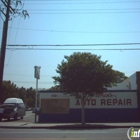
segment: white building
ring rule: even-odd
[[[86,122],[138,122],[140,119],[140,91],[139,93],[140,85],[140,72],[137,72],[125,80],[121,83],[119,83],[115,86],[108,88],[108,91],[103,93],[104,94],[95,94],[91,99],[87,99],[85,102],[85,118]],[[41,110],[39,116],[39,122],[81,122],[81,103],[80,99],[75,99],[75,97],[67,95],[63,92],[53,91],[40,91],[40,106]]]

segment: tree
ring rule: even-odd
[[[60,76],[55,76],[53,77],[54,81],[55,84],[60,87],[61,90],[65,90],[67,93],[76,98],[81,100],[82,108],[82,124],[85,124],[84,101],[85,103],[86,99],[90,98],[95,94],[100,94],[107,90],[107,87],[110,87],[116,83],[117,81],[116,71],[113,70],[111,65],[106,63],[108,62],[107,61],[103,61],[101,60],[101,56],[98,56],[94,54],[88,53],[83,53],[77,52],[79,53],[73,53],[72,55],[68,56],[64,56],[65,60],[62,60],[61,64],[58,64],[56,71],[59,75]]]
[[[31,87],[27,89],[23,87],[19,88],[15,85],[17,84],[15,84],[10,81],[3,81],[2,89],[3,91],[2,102],[0,103],[2,103],[8,98],[13,98],[13,97],[17,98],[21,98],[23,100],[27,107],[34,107],[35,103],[35,93],[36,93],[35,89],[34,89]]]
[[[53,86],[50,88],[46,90],[53,91],[59,91],[60,90],[59,86],[55,85],[57,86]]]
[[[115,82],[120,83],[123,81],[127,78],[129,77],[125,76],[125,74],[119,71],[116,70],[114,71],[117,78],[117,81]]]
[[[3,81],[2,90],[3,90],[3,94],[2,103],[6,100],[5,99],[12,97],[16,97],[19,98],[18,89],[16,85],[10,81]]]
[[[25,100],[27,107],[34,107],[35,105],[35,97],[36,93],[35,89],[34,89],[31,87],[27,89],[26,92],[26,96]]]
[[[19,88],[18,89],[19,98],[23,100],[25,103],[26,93],[26,89],[23,87]]]

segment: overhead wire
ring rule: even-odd
[[[65,13],[64,12],[62,13],[48,13],[50,12],[44,13],[46,12],[42,13],[29,13],[32,14],[37,14],[35,15],[39,14],[43,15],[43,14],[47,15],[45,14],[49,15],[47,14],[53,14],[51,15],[55,14],[59,14],[57,15],[61,14],[59,15],[66,14],[83,14],[81,15],[86,14],[112,14],[117,13],[115,14],[120,13],[125,13],[123,14],[130,13],[139,13],[140,11],[123,11],[117,12],[119,11],[115,12],[73,12],[69,13],[71,12],[67,13],[69,12]]]
[[[21,19],[21,15],[18,22],[18,25],[16,29],[16,32],[14,40],[14,44],[15,44],[17,37],[19,27]],[[6,65],[8,65],[11,59],[13,52],[11,52],[10,56]],[[13,19],[12,22],[13,24]],[[25,0],[24,1],[25,3]],[[15,7],[16,9],[16,6]],[[9,38],[10,38],[10,37],[9,36]]]
[[[110,9],[32,9],[28,10],[30,11],[30,14],[105,14],[120,13],[138,13],[140,12],[140,8],[130,8],[116,9],[117,8],[113,9],[112,8]]]
[[[21,19],[21,18],[20,16],[18,23],[17,29],[16,30],[16,34],[14,40],[14,44],[15,44],[17,37],[19,27]],[[12,51],[9,57],[8,61],[6,65],[8,65],[11,59],[13,53]],[[13,20],[12,21],[13,23]]]
[[[54,47],[58,46],[56,47],[61,46],[112,46],[116,45],[114,46],[123,45],[140,45],[139,41],[138,43],[109,43],[95,44],[7,44],[7,46],[18,46],[19,48],[19,46],[23,47],[34,46],[34,47],[41,46],[56,46]]]
[[[53,4],[51,3],[56,4],[107,4],[122,3],[139,3],[140,1],[92,1],[94,0],[90,1],[89,0],[83,1],[80,0],[76,1],[78,0],[72,1],[73,0],[70,1],[66,0],[68,1],[62,0],[40,0],[40,2],[39,1],[31,0],[26,0],[24,1],[29,2],[28,4],[30,4],[30,1],[31,2],[34,2],[32,3],[31,4],[44,4],[44,2],[47,4]],[[39,2],[39,3],[35,3],[35,2]]]
[[[18,47],[22,47],[22,48],[13,48],[13,50],[15,49],[16,50],[17,49],[17,50],[23,50],[24,49],[24,50],[140,50],[140,48],[114,48],[114,49],[99,49],[99,48],[92,48],[92,49],[66,49],[67,48],[61,49],[61,48],[58,48],[58,49],[53,49],[53,48],[34,48],[34,47],[39,47],[42,46],[42,45],[31,45],[29,44],[29,45],[26,45],[24,46],[24,45],[20,45]],[[140,45],[140,43],[133,43],[133,44],[127,43],[127,44],[66,44],[66,45],[62,45],[60,44],[60,45],[49,45],[49,47],[51,46],[53,46],[53,47],[66,47],[66,46],[73,46],[74,47],[74,46],[80,46],[83,45],[83,46],[88,46],[89,45],[89,46],[96,46],[97,45],[97,46],[110,46],[111,45],[111,46],[114,46],[114,45],[116,46],[116,45]],[[121,12],[119,11],[119,12],[95,12],[93,13],[93,12],[84,13],[82,12],[82,13],[74,13],[74,12],[73,13],[65,13],[65,14],[102,14],[102,13],[134,13],[134,12],[137,13],[140,12],[140,11],[121,11]],[[102,3],[104,3],[104,4],[108,4],[108,3],[126,3],[126,2],[102,2]],[[64,13],[45,13],[43,12],[43,13],[38,13],[38,14],[64,14]],[[40,0],[40,1],[44,1],[45,3],[46,1],[52,2],[52,1],[55,2],[56,0]],[[19,83],[27,83],[27,81],[25,82],[25,81],[14,81]],[[98,4],[101,3],[101,2],[95,2],[96,3],[93,2],[89,4],[93,4],[94,3],[94,4]],[[65,32],[65,31],[50,31],[50,32]],[[58,4],[70,4],[70,3],[58,3]],[[129,2],[127,1],[127,3],[134,3],[132,1],[129,1]],[[28,1],[32,1],[35,2],[35,0],[28,0]],[[139,3],[140,1],[134,1],[134,2]],[[71,4],[79,4],[79,3],[71,3]],[[28,81],[28,83],[33,83],[31,81]],[[9,49],[9,50],[12,49],[12,48],[9,47],[9,48],[6,49]],[[81,4],[87,4],[86,2],[85,3],[81,3]],[[115,33],[121,33],[121,32],[115,32]],[[48,44],[45,45],[43,45],[45,47],[47,45],[48,46]],[[64,0],[59,0],[59,1],[64,1]],[[35,13],[30,13],[30,14],[35,14]],[[98,33],[103,33],[103,32],[98,32]],[[87,9],[87,11],[91,10],[89,9],[89,10]],[[27,48],[23,48],[23,47],[27,47]],[[66,31],[66,32],[69,32],[69,31]],[[85,32],[82,32],[82,33],[85,33]],[[25,0],[27,2],[27,0]],[[56,3],[54,3],[55,5]],[[138,8],[137,10],[139,10]],[[108,32],[106,32],[107,34]],[[112,32],[110,32],[111,34]],[[138,31],[137,33],[139,33]],[[15,47],[17,47],[16,45]],[[14,46],[11,46],[14,47]],[[79,0],[78,0],[79,1]],[[37,1],[38,2],[38,1]],[[41,3],[40,3],[41,4]],[[43,4],[43,3],[42,3]],[[48,3],[49,4],[49,3]],[[51,4],[52,4],[52,3]],[[40,10],[41,11],[41,10]],[[76,11],[76,10],[75,10]],[[94,10],[95,11],[95,10]],[[102,11],[102,10],[101,10]],[[118,11],[118,10],[117,10]],[[89,32],[88,32],[89,33]],[[97,33],[97,32],[96,32]],[[126,33],[127,33],[127,32]],[[132,33],[132,32],[131,32]],[[33,82],[34,83],[34,82]],[[45,84],[45,83],[44,84]]]
[[[104,11],[117,10],[117,11],[122,10],[140,10],[140,8],[124,8],[120,9],[116,8],[112,9],[114,8],[109,8],[111,9],[27,9],[30,11],[97,11],[95,10],[100,11]]]
[[[109,13],[111,14],[112,13],[136,13],[140,12],[140,10],[139,12],[140,8],[127,8],[117,9],[119,8],[112,9],[114,8],[108,9],[81,9],[75,8],[77,9],[27,9],[30,11],[37,11],[35,12],[30,12],[30,14],[106,14],[106,13],[110,14]],[[117,3],[131,3],[140,2],[140,1],[115,1],[109,2],[111,1],[106,2],[102,1],[98,2],[100,1],[93,2],[92,0],[92,3],[91,2],[89,3],[79,3],[80,0],[78,0],[78,3],[75,3],[77,1],[73,1],[74,3],[69,3],[69,1],[64,1],[67,3],[62,3],[63,0],[59,0],[59,1],[58,0],[57,1],[57,2],[60,2],[56,4],[77,4],[79,5],[80,4],[102,4]],[[53,2],[57,0],[51,0],[52,1],[46,0],[45,1],[46,2],[48,3],[47,4],[54,4],[52,5],[57,3],[53,3]],[[42,4],[44,5],[44,3],[43,3],[44,1],[42,1],[39,3],[37,4]],[[81,11],[80,13],[76,12],[73,11]],[[51,12],[45,12],[48,11],[54,11],[50,13]],[[89,11],[85,13],[82,12],[85,11]],[[33,4],[38,1],[35,1],[33,0],[34,3]],[[43,13],[41,12],[37,12],[39,11],[43,11]],[[55,13],[55,11],[58,11],[58,13]],[[65,12],[67,11],[69,13],[64,13]],[[95,11],[93,12],[88,12],[90,11]],[[61,12],[63,11],[63,13],[62,13],[59,12],[61,11]],[[111,11],[109,12],[105,12],[106,11]],[[103,11],[103,12],[99,12],[99,11]],[[52,2],[52,3],[50,3],[47,2]],[[80,1],[83,2],[85,1]]]
[[[126,49],[128,48],[120,49],[122,48],[116,49],[89,49],[91,48],[83,49],[60,49],[62,48],[57,49],[47,48],[49,49],[45,48],[36,48],[32,49],[26,48],[17,48],[11,49],[13,48],[8,48],[6,49],[11,51],[22,50],[31,50],[29,51],[38,50],[44,50],[42,51],[47,50],[49,50],[54,51],[52,50],[57,51],[55,50],[61,51],[59,50],[64,51],[70,50],[69,51],[71,50],[78,51],[82,50],[80,51],[84,50],[82,51],[92,50],[105,51],[114,51],[117,50],[122,51],[126,50],[124,51],[129,50],[140,50],[140,48],[134,48]]]
[[[18,28],[19,31],[20,30],[25,30],[36,31],[49,32],[54,33],[52,32],[65,33],[82,33],[86,34],[84,33],[89,34],[87,33],[92,34],[104,34],[108,33],[106,34],[110,33],[112,34],[115,33],[122,33],[120,34],[127,33],[140,33],[140,31],[71,31],[65,30],[67,31],[63,30],[55,30],[51,29],[53,30],[49,29],[41,29],[31,28],[33,29],[29,28]],[[12,27],[12,29],[17,29],[16,27]],[[10,26],[9,28],[11,28]]]
[[[95,47],[99,46],[97,47],[102,46],[123,46],[136,45],[140,45],[140,43],[109,43],[111,44],[107,43],[105,44],[37,44],[39,45],[35,44],[13,44],[15,45],[11,44],[7,44],[8,47],[5,49],[13,51],[18,50],[103,50],[101,51],[105,50],[103,51],[108,50],[122,50],[120,51],[125,50],[140,50],[140,46],[139,48],[57,48],[60,47],[93,47],[97,46]],[[52,47],[50,48],[40,48],[41,47]],[[56,48],[51,48],[53,47],[58,47]],[[35,48],[38,47],[39,47],[39,48]]]
[[[71,48],[66,49],[58,48],[59,49],[47,48],[35,48],[31,49],[27,48],[8,48],[6,49],[11,51],[22,50],[27,50],[31,51],[36,50],[51,50],[51,51],[55,50],[56,51],[57,50],[58,51],[62,50],[60,51],[72,50],[76,51],[81,50],[82,51],[83,50],[87,51],[88,50],[92,50],[105,51],[115,51],[120,50],[118,51],[123,51],[126,50],[124,51],[129,50],[140,50],[140,48],[122,48],[108,49],[101,49],[95,48],[97,49],[92,48],[88,48],[82,49],[83,48],[77,49],[79,48],[75,49],[69,49]]]

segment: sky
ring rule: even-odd
[[[19,87],[31,88],[30,87],[36,88],[36,80],[34,77],[34,66],[40,66],[40,78],[38,81],[38,88],[43,88],[47,89],[54,86],[54,81],[51,77],[58,75],[56,72],[57,66],[63,60],[65,55],[70,55],[76,52],[91,52],[92,54],[101,55],[101,60],[105,61],[108,60],[108,64],[112,65],[114,70],[117,70],[124,73],[128,77],[137,71],[140,71],[140,63],[139,59],[140,55],[140,45],[106,45],[96,46],[93,44],[109,44],[136,43],[140,43],[140,0],[22,0],[24,6],[18,8],[27,10],[30,16],[25,19],[20,16],[11,16],[12,20],[9,20],[8,31],[7,44],[5,60],[4,73],[3,80],[10,80]],[[2,39],[3,23],[5,19],[1,12],[0,21],[0,43]],[[91,44],[91,46],[80,46],[80,44]],[[63,44],[73,45],[71,46],[54,46],[57,45],[65,45]],[[99,50],[101,49],[119,49],[117,50]],[[0,7],[3,8],[2,2],[0,2]],[[133,50],[133,49],[137,48],[137,50]],[[131,50],[125,50],[130,48]]]

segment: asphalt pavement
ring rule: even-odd
[[[74,130],[70,130],[64,129],[66,130],[58,129],[11,129],[5,128],[7,129],[0,128],[0,140],[128,140],[127,134],[128,128],[104,129],[94,129]],[[135,130],[137,130],[136,128]]]
[[[24,128],[29,129],[27,128],[32,129],[40,129],[38,128],[43,129],[99,129],[120,128],[129,128],[131,127],[140,128],[140,123],[87,123],[84,125],[83,125],[79,123],[37,123],[31,122],[11,121],[3,121],[1,122],[0,123],[0,128],[22,128],[22,129]]]

